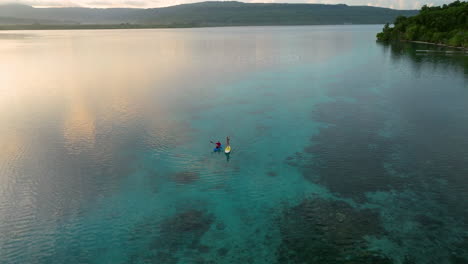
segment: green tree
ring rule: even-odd
[[[384,27],[382,32],[377,35],[377,39],[381,41],[393,41],[397,40],[418,41],[426,41],[436,43],[441,43],[453,46],[467,47],[467,41],[468,28],[468,2],[457,0],[447,5],[431,7],[423,5],[418,15],[411,17],[406,17],[400,16],[395,19],[394,27],[390,28],[388,24]]]

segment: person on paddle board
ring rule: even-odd
[[[230,139],[228,135],[226,138],[226,146],[230,146]]]

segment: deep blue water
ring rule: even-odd
[[[464,54],[426,53],[419,50],[445,50],[439,47],[403,43],[388,45],[375,42],[375,35],[382,26],[303,26],[141,30],[50,31],[19,31],[0,34],[0,263],[236,263],[459,264],[468,262],[468,59]],[[213,153],[211,141],[225,142],[225,136],[231,136],[232,154]]]

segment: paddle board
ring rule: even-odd
[[[226,146],[225,151],[226,154],[229,154],[231,151],[231,147],[230,146]]]

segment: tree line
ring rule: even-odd
[[[458,0],[452,3],[439,6],[431,7],[424,5],[421,9],[418,15],[410,17],[401,16],[397,17],[392,28],[388,22],[384,27],[382,32],[377,34],[377,39],[381,41],[421,41],[459,47],[468,47],[468,2]]]

